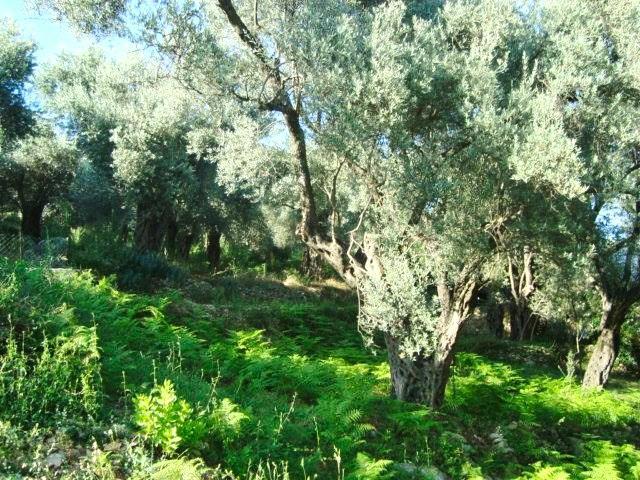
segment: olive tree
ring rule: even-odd
[[[107,62],[100,51],[91,49],[79,55],[62,54],[54,62],[41,67],[35,80],[44,106],[62,128],[70,134],[83,157],[70,192],[70,198],[74,207],[75,221],[81,224],[105,222],[113,219],[121,225],[127,219],[122,217],[122,196],[115,181],[112,160],[114,145],[111,136],[117,122],[120,108],[127,98],[127,90],[143,80],[135,61]]]
[[[511,2],[496,0],[457,2],[392,2],[378,6],[344,0],[295,2],[232,0],[163,3],[162,8],[146,10],[139,20],[138,38],[171,64],[175,78],[211,106],[224,101],[233,117],[232,127],[220,138],[219,163],[222,178],[229,188],[270,181],[271,174],[296,179],[295,206],[299,220],[295,233],[307,247],[322,258],[349,284],[359,291],[361,303],[360,327],[369,341],[379,331],[387,342],[393,394],[399,399],[438,407],[442,404],[459,329],[470,315],[487,270],[499,252],[495,233],[527,221],[518,205],[520,188],[571,199],[582,189],[574,171],[578,166],[575,144],[562,135],[561,116],[549,98],[536,96],[534,59],[542,41],[539,28]],[[271,120],[289,142],[288,162],[273,161],[273,132],[264,126]],[[544,118],[531,114],[532,110],[548,112]],[[560,168],[549,171],[548,164],[558,164]]]
[[[529,111],[537,100],[530,90],[533,55],[541,42],[535,29],[508,1],[446,3],[434,20],[415,17],[409,22],[400,2],[375,10],[363,45],[361,32],[347,30],[346,39],[357,44],[337,51],[357,52],[337,63],[328,47],[325,65],[333,64],[316,98],[327,98],[330,91],[339,92],[351,101],[325,103],[326,118],[318,130],[319,142],[343,157],[352,166],[365,197],[363,222],[350,231],[350,248],[356,255],[363,251],[365,260],[357,270],[364,300],[361,323],[365,332],[384,331],[396,396],[437,406],[442,401],[457,336],[499,255],[519,250],[529,255],[527,241],[533,248],[542,238],[532,234],[537,217],[549,207],[545,192],[567,200],[581,191],[579,181],[569,184],[559,181],[579,167],[572,142],[563,141],[553,149],[540,149],[536,163],[558,162],[559,172],[537,172],[537,185],[526,182],[534,165],[522,155],[534,144],[557,135],[559,116],[550,115],[544,122],[533,123]]]
[[[226,93],[240,104],[279,120],[290,141],[289,171],[297,180],[298,238],[330,264],[345,281],[359,290],[362,303],[359,323],[368,340],[381,331],[387,343],[393,392],[398,399],[441,406],[459,330],[472,311],[488,260],[497,252],[492,232],[523,217],[502,207],[518,188],[528,188],[521,178],[527,173],[510,139],[519,134],[524,145],[535,137],[556,133],[557,117],[525,130],[511,120],[531,98],[527,89],[513,89],[528,78],[527,52],[534,44],[535,33],[509,2],[462,3],[443,8],[436,17],[415,14],[401,2],[367,10],[346,2],[308,2],[295,7],[275,2],[251,2],[220,1],[163,14],[151,23],[173,33],[169,36],[157,30],[151,38],[170,38],[173,43],[161,44],[163,52],[171,56],[193,89],[212,96]],[[265,154],[259,122],[248,118],[246,128],[234,128],[222,143],[220,155],[232,182],[262,181],[273,171],[273,159]],[[573,143],[565,141],[551,152],[541,152],[574,168]],[[547,172],[540,181],[564,196],[575,193]],[[234,33],[237,43],[228,46],[227,32]],[[529,122],[527,114],[517,118]]]
[[[0,138],[0,147],[5,146],[13,140],[21,137],[28,133],[33,123],[33,115],[26,103],[24,95],[24,90],[33,70],[33,59],[34,45],[30,42],[21,40],[16,29],[9,24],[0,27],[0,130],[2,134]]]
[[[12,196],[13,200],[21,212],[21,226],[22,234],[38,241],[42,235],[42,220],[45,207],[66,194],[75,172],[78,158],[77,152],[71,143],[57,135],[49,125],[39,124],[34,132],[17,141],[12,148],[0,161],[0,179]]]
[[[213,270],[218,267],[220,256],[220,238],[237,223],[254,217],[255,205],[247,191],[229,193],[218,184],[216,158],[218,140],[223,124],[223,109],[207,106],[167,73],[166,69],[153,60],[133,56],[117,61],[108,60],[98,50],[91,50],[79,55],[63,55],[39,75],[38,84],[44,95],[46,106],[57,115],[57,120],[74,138],[78,147],[87,158],[74,185],[73,198],[77,210],[88,206],[94,212],[102,210],[101,219],[118,214],[122,232],[128,232],[129,217],[134,217],[134,242],[140,250],[166,251],[169,256],[183,260],[188,257],[192,245],[202,237],[206,238],[208,258]]]
[[[578,238],[587,239],[590,246],[589,256],[594,272],[594,283],[601,297],[602,309],[599,334],[584,376],[583,385],[588,387],[601,386],[606,383],[620,348],[620,332],[629,311],[640,299],[640,176],[640,59],[637,32],[640,22],[640,2],[633,0],[625,2],[585,1],[546,1],[541,24],[548,41],[540,60],[539,89],[553,99],[562,115],[563,135],[577,144],[583,171],[580,179],[587,189],[570,213],[575,222],[574,235]]]

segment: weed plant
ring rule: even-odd
[[[87,272],[54,271],[27,264],[0,263],[0,453],[5,459],[0,468],[10,478],[143,478],[344,479],[479,478],[584,479],[640,479],[640,389],[636,383],[620,378],[605,392],[586,392],[559,371],[557,357],[547,344],[521,344],[480,338],[465,338],[455,363],[444,409],[438,413],[390,399],[388,371],[383,351],[365,351],[356,328],[357,305],[350,295],[327,288],[315,291],[305,284],[292,287],[255,279],[243,289],[243,281],[221,280],[210,303],[197,305],[174,290],[152,295],[121,292],[110,278],[96,279]],[[59,451],[67,452],[61,467],[37,467],[23,458],[45,459]],[[6,460],[8,451],[21,452],[16,461]],[[51,447],[50,438],[66,437]],[[71,455],[82,444],[82,455]]]

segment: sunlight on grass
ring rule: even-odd
[[[300,300],[282,299],[262,303],[260,308],[230,298],[218,307],[237,320],[239,328],[224,328],[201,307],[184,301],[176,291],[160,296],[126,294],[114,289],[108,280],[95,281],[88,273],[56,273],[20,264],[14,267],[2,263],[0,274],[1,315],[11,319],[11,329],[23,337],[25,348],[41,352],[41,337],[61,338],[80,328],[95,328],[99,357],[101,385],[105,398],[94,421],[106,425],[113,416],[124,416],[130,432],[135,433],[131,401],[138,395],[149,395],[153,386],[168,380],[193,412],[208,411],[212,399],[228,398],[243,417],[235,434],[224,441],[164,440],[179,452],[203,458],[208,464],[223,462],[226,467],[242,473],[258,458],[287,464],[292,476],[306,472],[325,478],[335,476],[335,451],[339,451],[342,464],[356,472],[365,455],[373,462],[385,460],[383,471],[395,471],[394,464],[436,465],[453,478],[480,478],[484,475],[503,478],[640,478],[640,452],[637,448],[640,417],[640,388],[627,382],[620,391],[584,391],[579,386],[549,373],[552,369],[513,362],[509,364],[469,351],[458,354],[444,412],[435,414],[418,406],[397,402],[389,397],[389,371],[383,351],[373,354],[365,350],[355,328],[353,304],[349,301],[327,303],[320,299]],[[34,417],[4,410],[0,420],[9,421],[14,427],[28,429],[34,426]],[[46,404],[38,428],[59,428],[50,408]],[[51,383],[51,406],[68,394],[66,384]],[[12,353],[2,354],[2,382],[20,379],[7,366]],[[192,430],[177,437],[194,438],[204,434]],[[7,403],[10,390],[0,390],[0,400]],[[3,343],[8,341],[9,330],[2,329]],[[74,409],[66,409],[64,415],[78,416]],[[72,359],[77,351],[66,350]]]

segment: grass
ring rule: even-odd
[[[47,270],[25,264],[0,264],[0,334],[6,346],[10,338],[21,338],[21,350],[31,359],[41,356],[43,337],[54,346],[56,339],[94,330],[99,356],[99,378],[87,387],[95,390],[98,409],[65,408],[78,364],[70,361],[69,379],[45,391],[52,401],[39,409],[37,425],[24,409],[12,413],[8,407],[0,411],[1,454],[16,445],[27,453],[36,437],[44,441],[64,429],[68,450],[97,442],[74,462],[92,467],[77,478],[128,478],[143,470],[149,477],[177,465],[160,463],[163,441],[151,442],[135,419],[142,418],[171,435],[173,409],[161,408],[159,388],[168,379],[177,398],[189,406],[177,416],[190,428],[181,430],[174,457],[196,469],[198,458],[210,466],[221,465],[240,478],[312,478],[327,479],[426,478],[440,471],[452,478],[565,478],[640,479],[640,387],[635,382],[616,382],[605,392],[586,392],[561,376],[550,345],[525,344],[468,336],[461,343],[444,409],[438,413],[390,399],[385,353],[365,351],[356,328],[357,307],[351,295],[335,285],[222,278],[212,288],[212,303],[195,303],[176,290],[150,296],[120,292],[108,279],[97,281],[88,273]],[[15,462],[4,463],[5,473],[31,475]],[[43,474],[60,479],[63,471],[47,468]],[[149,410],[133,411],[143,397]],[[0,375],[9,380],[10,371],[0,369]],[[2,359],[6,365],[7,351],[3,346]],[[69,454],[64,465],[73,463]]]

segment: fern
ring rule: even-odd
[[[535,470],[531,473],[527,473],[524,478],[532,480],[570,480],[570,476],[565,470],[560,467],[554,466],[543,466],[540,462],[534,465]]]
[[[150,479],[153,480],[201,480],[207,471],[202,461],[198,459],[194,460],[188,460],[181,458],[177,459],[162,461],[155,464],[152,468]]]
[[[393,462],[389,460],[377,460],[370,457],[363,453],[358,453],[356,457],[356,469],[347,478],[347,480],[385,480],[393,478],[391,473],[387,472],[389,466],[393,464]]]

